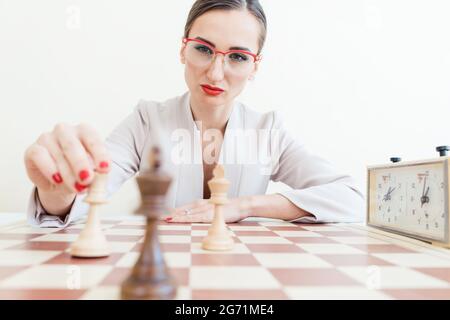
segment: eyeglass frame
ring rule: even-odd
[[[189,38],[183,38],[182,42],[185,46],[190,42],[196,42],[206,46],[211,49],[214,53],[214,57],[218,56],[217,55],[217,54],[221,54],[225,57],[227,54],[232,53],[242,53],[250,55],[254,60],[254,63],[257,63],[261,61],[262,57],[260,54],[255,54],[249,51],[243,50],[236,50],[236,49],[223,52],[224,51],[217,50],[208,43],[199,39]]]

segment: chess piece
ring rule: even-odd
[[[109,246],[105,237],[102,231],[98,210],[100,205],[106,203],[106,192],[107,174],[100,173],[96,173],[95,177],[92,184],[84,201],[90,204],[87,221],[77,240],[71,245],[70,254],[75,257],[92,258],[109,256],[110,252]]]
[[[161,170],[160,155],[159,148],[153,147],[150,157],[150,168],[141,173],[137,178],[138,185],[141,195],[142,204],[136,211],[136,213],[143,214],[146,218],[146,231],[141,253],[129,277],[122,283],[121,290],[121,298],[130,300],[145,299],[174,299],[176,292],[176,288],[170,276],[161,251],[157,231],[157,227],[160,215],[165,213],[165,196],[169,187],[171,182],[171,178]]]
[[[228,203],[227,192],[230,183],[224,176],[224,169],[222,165],[217,165],[213,171],[213,178],[208,183],[211,193],[210,203],[214,204],[214,215],[212,223],[208,231],[208,235],[202,240],[202,248],[206,250],[219,251],[225,251],[233,249],[234,242],[226,226],[223,211],[223,206]]]

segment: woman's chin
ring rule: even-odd
[[[219,96],[213,96],[202,93],[200,97],[200,101],[204,104],[212,107],[216,106],[220,106],[225,104],[228,102],[227,101],[225,97],[225,93]]]

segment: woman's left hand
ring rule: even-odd
[[[207,223],[211,222],[214,216],[214,205],[210,203],[206,198],[180,207],[172,209],[169,215],[163,218],[166,222],[183,223]],[[228,201],[230,202],[223,206],[223,212],[226,223],[230,223],[237,222],[246,218],[249,212],[246,199],[242,198],[235,198]]]

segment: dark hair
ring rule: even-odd
[[[190,31],[196,19],[205,13],[212,10],[239,10],[246,9],[260,22],[261,28],[261,33],[259,39],[259,47],[258,54],[261,52],[264,45],[267,33],[267,22],[265,14],[263,9],[261,5],[258,0],[196,0],[191,9],[189,13],[185,27],[184,36],[185,38],[189,37]]]

